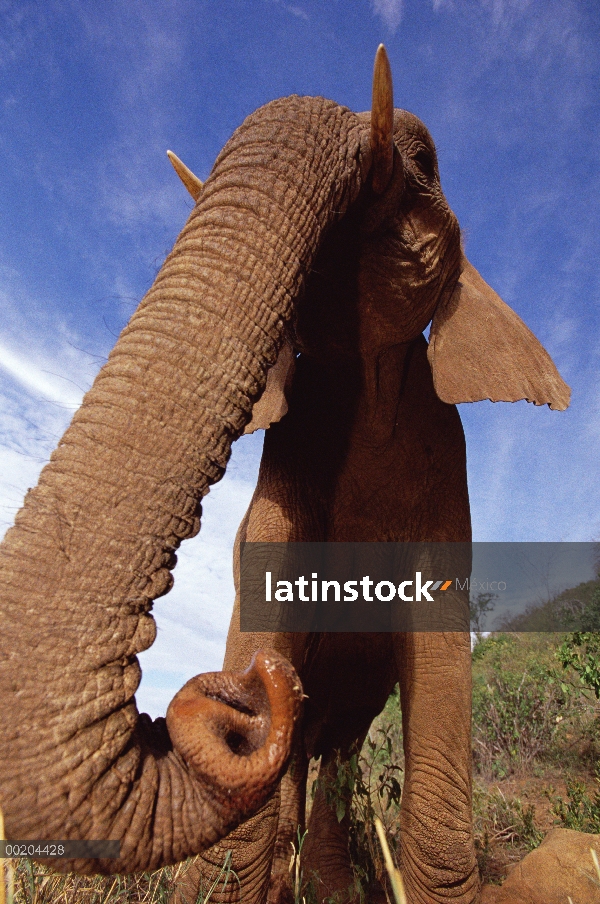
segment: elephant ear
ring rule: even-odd
[[[295,357],[293,349],[289,341],[285,341],[274,364],[268,372],[266,386],[262,395],[253,407],[252,418],[245,428],[244,433],[249,434],[261,429],[268,429],[271,424],[277,422],[287,413],[288,409],[286,394],[290,387],[295,367]]]
[[[449,403],[471,402],[487,399],[494,401],[515,401],[524,399],[538,405],[548,404],[551,409],[564,410],[569,404],[570,390],[561,377],[548,353],[522,321],[489,286],[467,259],[463,257],[463,268],[458,284],[449,299],[436,310],[431,327],[428,352],[436,393],[442,401]]]

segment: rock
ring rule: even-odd
[[[514,867],[501,887],[485,886],[482,891],[481,904],[569,904],[570,897],[572,904],[600,904],[600,877],[596,871],[590,851],[593,847],[600,861],[600,834],[589,834],[558,828],[550,831],[540,846]]]

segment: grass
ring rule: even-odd
[[[0,904],[168,904],[177,882],[191,866],[192,860],[149,873],[109,876],[79,876],[72,874],[58,874],[43,864],[27,858],[0,861],[0,873],[5,872],[4,881],[0,881]],[[220,872],[196,898],[187,904],[208,904],[216,888],[221,884],[237,878],[231,869],[229,853]],[[1,897],[4,890],[5,898]]]
[[[600,766],[600,700],[583,686],[578,669],[563,665],[560,652],[567,635],[504,633],[482,639],[473,650],[473,712],[474,824],[478,861],[484,882],[500,882],[510,866],[538,845],[553,825],[590,832],[600,832]],[[349,812],[351,825],[350,849],[355,873],[355,890],[363,900],[375,889],[401,904],[397,872],[391,855],[399,845],[399,812],[402,790],[403,768],[401,712],[397,689],[373,724],[361,750],[354,751],[348,762],[340,760],[334,781],[325,790],[340,819]],[[24,859],[0,861],[0,904],[166,904],[191,861],[151,873],[114,877],[59,875],[43,864]],[[312,904],[311,890],[303,881],[299,851],[304,838],[298,837],[292,857],[291,876],[295,904]],[[236,880],[228,859],[193,904],[208,904],[218,883]]]
[[[558,826],[590,832],[600,832],[600,774],[595,778],[594,767],[600,759],[600,704],[593,694],[584,692],[578,672],[564,668],[559,653],[565,634],[497,634],[481,641],[473,650],[473,702],[474,826],[478,861],[484,882],[502,882],[511,866],[540,844],[551,827]],[[398,819],[403,769],[401,713],[397,691],[373,725],[356,762],[344,767],[351,775],[351,782],[338,773],[337,792],[348,801],[348,789],[351,785],[351,851],[356,877],[366,893],[376,880],[382,884],[383,861],[372,845],[376,816],[382,819],[393,851],[399,843]],[[386,787],[390,774],[395,776],[400,786],[390,799]]]
[[[127,902],[161,904],[168,901],[171,885],[164,871],[156,873],[131,876],[117,876],[111,877],[62,875],[51,872],[48,867],[25,858],[9,862],[8,885],[8,904],[45,904],[76,901],[81,904],[123,904]]]
[[[567,790],[567,801],[560,796],[553,798],[552,811],[564,827],[579,831],[596,834],[600,834],[600,762],[596,767],[596,789],[590,793],[585,783],[572,778],[567,780],[566,786]]]
[[[504,878],[509,867],[538,845],[553,825],[597,833],[600,829],[600,788],[594,766],[600,757],[600,708],[594,696],[582,688],[579,676],[574,670],[564,668],[560,653],[565,634],[495,634],[479,642],[473,652],[473,746],[474,768],[474,821],[478,862],[484,881],[497,882]]]
[[[376,816],[375,821],[375,826],[380,843],[387,873],[389,878],[396,904],[407,904],[403,880],[400,872],[394,863],[387,840],[384,827],[380,820]]]

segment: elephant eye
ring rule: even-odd
[[[435,164],[431,153],[425,149],[421,149],[413,156],[413,161],[421,172],[427,179],[429,181],[433,181],[435,178]]]

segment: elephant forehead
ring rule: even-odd
[[[395,109],[394,114],[394,139],[400,148],[416,141],[423,143],[435,153],[435,146],[429,131],[422,121],[415,115],[405,110]]]
[[[396,108],[394,111],[394,139],[399,148],[401,148],[415,141],[419,141],[435,152],[435,145],[429,131],[425,125],[416,115],[405,110]],[[371,115],[371,111],[367,111],[356,114],[358,120],[362,128],[368,130],[370,127]]]

